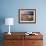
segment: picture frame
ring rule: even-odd
[[[18,17],[19,16],[18,18],[19,20],[19,23],[36,23],[36,9],[19,9]]]

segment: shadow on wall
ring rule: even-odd
[[[5,17],[4,16],[0,16],[0,46],[3,46],[3,35],[4,33],[2,31],[2,26],[5,22]]]
[[[2,29],[2,25],[5,24],[5,17],[4,16],[0,16],[0,34],[2,32],[1,27]]]
[[[4,46],[3,43],[4,40],[3,33],[0,33],[0,46]]]

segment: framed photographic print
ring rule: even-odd
[[[36,23],[36,9],[19,9],[19,23]]]

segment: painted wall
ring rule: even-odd
[[[8,26],[4,24],[4,19],[8,17],[13,17],[15,22],[13,26],[11,26],[11,30],[12,32],[27,32],[28,31],[28,32],[31,32],[31,31],[34,32],[34,31],[46,32],[46,0],[0,0],[0,32],[8,32]],[[24,9],[36,9],[36,24],[20,24],[18,23],[18,9],[24,8]],[[46,45],[46,42],[45,42]],[[0,36],[1,37],[1,36]],[[1,39],[2,39],[2,38]]]
[[[15,31],[21,31],[22,32],[27,31],[31,32],[32,31],[36,31],[45,32],[46,30],[46,8],[45,4],[46,6],[46,1],[44,0],[40,1],[42,0],[0,0],[1,5],[0,6],[0,10],[1,10],[0,14],[0,18],[13,17],[15,22],[14,24],[15,25],[11,27],[11,31],[15,32],[13,31],[17,32]],[[18,9],[21,9],[19,8],[30,9],[36,9],[36,24],[19,24],[18,21]],[[0,27],[1,27],[0,31],[1,29],[1,32],[5,32],[8,31],[8,26],[7,26],[4,24],[3,23]]]

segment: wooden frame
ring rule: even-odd
[[[19,19],[19,23],[36,23],[36,9],[19,9],[19,15],[18,13]]]

